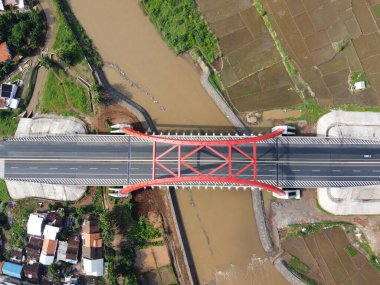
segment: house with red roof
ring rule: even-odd
[[[10,51],[6,42],[2,42],[1,44],[0,42],[0,63],[3,63],[8,61],[12,59],[12,57]]]

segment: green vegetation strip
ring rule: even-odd
[[[261,17],[262,17],[265,24],[275,43],[275,45],[282,58],[283,63],[287,71],[290,76],[294,76],[298,74],[297,70],[292,63],[290,58],[286,52],[274,28],[273,27],[268,15],[267,14],[260,0],[255,0],[254,4],[257,11]]]
[[[291,257],[287,263],[286,264],[290,271],[292,272],[307,284],[310,285],[318,285],[318,282],[315,280],[308,277],[307,275],[310,271],[310,268],[300,260],[296,257]]]
[[[54,0],[56,7],[56,13],[57,17],[56,22],[56,26],[57,32],[54,44],[53,45],[53,49],[55,49],[58,57],[67,65],[73,65],[79,63],[84,59],[84,55],[80,46],[75,37],[73,32],[67,22],[62,9],[62,0]]]
[[[205,21],[202,17],[194,1],[195,0],[184,0],[180,1],[166,0],[140,0],[140,1],[149,17],[162,37],[167,43],[170,48],[177,54],[184,52],[194,47],[198,49],[208,64],[212,63],[218,59],[220,55],[217,38],[210,29]]]
[[[11,201],[11,198],[8,191],[6,184],[4,180],[0,179],[0,202],[7,202]]]
[[[300,117],[294,118],[288,118],[288,120],[306,120],[308,123],[313,125],[317,123],[320,117],[321,117],[332,110],[354,111],[365,112],[380,112],[380,107],[378,106],[369,107],[354,105],[345,105],[337,106],[333,105],[325,106],[320,106],[318,103],[316,98],[312,98],[308,99],[304,99],[304,101],[302,104],[288,107],[289,109],[294,110],[301,110],[302,114]]]
[[[59,22],[56,42],[54,44],[53,48],[60,49],[62,54],[62,52],[67,54],[69,61],[68,63],[74,64],[80,62],[86,55],[86,59],[89,60],[91,65],[98,65],[102,63],[101,58],[94,45],[91,39],[89,38],[72,11],[70,6],[66,0],[55,0],[58,12],[58,24]],[[79,46],[78,41],[80,44]]]
[[[377,4],[374,8],[374,12],[377,19],[380,19],[380,4]]]

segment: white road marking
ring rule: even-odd
[[[380,172],[380,170],[372,170],[372,172]]]
[[[300,172],[302,170],[297,169],[295,169],[291,171],[295,172]]]
[[[89,168],[92,170],[97,170],[99,168]]]
[[[335,172],[341,172],[341,170],[337,169],[335,169],[331,171]]]
[[[137,170],[141,168],[135,167],[131,167],[132,170]]]
[[[11,167],[12,169],[16,169],[20,167]]]
[[[353,170],[353,172],[354,172],[358,173],[362,171],[360,170]]]
[[[320,172],[320,170],[318,169],[313,169],[312,172]]]
[[[69,168],[72,170],[77,170],[79,168]]]
[[[120,168],[109,168],[112,170],[118,170]]]

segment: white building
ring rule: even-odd
[[[44,223],[45,216],[41,214],[33,213],[29,216],[29,218],[27,224],[27,233],[28,235],[41,236],[42,234]]]
[[[44,265],[51,265],[54,261],[56,251],[58,243],[58,241],[56,240],[51,240],[45,239],[43,244],[42,251],[40,257],[39,262]]]
[[[20,9],[24,9],[25,7],[25,5],[24,0],[0,0],[0,11],[4,11],[5,9],[4,5],[5,6],[15,6],[19,8]]]
[[[58,227],[53,226],[49,225],[46,225],[44,229],[43,234],[44,238],[50,240],[56,240],[57,238],[58,232],[59,234],[60,228]]]
[[[365,81],[359,81],[361,82],[357,82],[354,84],[355,90],[362,90],[366,89],[366,85]]]
[[[103,276],[104,272],[104,260],[102,259],[98,259],[92,260],[85,258],[83,258],[83,269],[86,275],[97,276]]]

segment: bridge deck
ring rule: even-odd
[[[152,142],[126,135],[116,136],[83,135],[77,136],[38,137],[0,141],[0,160],[4,162],[0,168],[5,179],[59,184],[78,185],[128,185],[152,179],[153,163]],[[275,139],[257,143],[256,157],[257,161],[257,180],[281,187],[330,187],[370,185],[380,185],[380,142],[350,139],[339,139],[304,137],[280,137]],[[201,173],[206,173],[222,163],[224,159],[209,150],[205,149],[196,154],[185,159],[187,163]],[[236,173],[245,167],[251,161],[235,150],[232,155],[232,170]],[[175,152],[170,152],[161,159],[163,164],[169,169],[174,172],[178,170],[178,157]],[[239,178],[253,180],[253,167],[249,167],[237,175]],[[156,167],[156,178],[164,178],[170,176],[169,172],[161,167]],[[163,143],[157,143],[156,148],[159,153],[165,152],[170,146]],[[253,155],[252,144],[238,146],[245,152]],[[224,146],[214,148],[223,156],[228,156],[228,148]],[[227,168],[222,168],[212,175],[222,177],[227,175]],[[195,174],[189,169],[184,168],[180,170],[182,176],[191,176]],[[188,153],[194,150],[195,146],[182,146],[181,151]],[[369,153],[372,158],[365,158]]]

